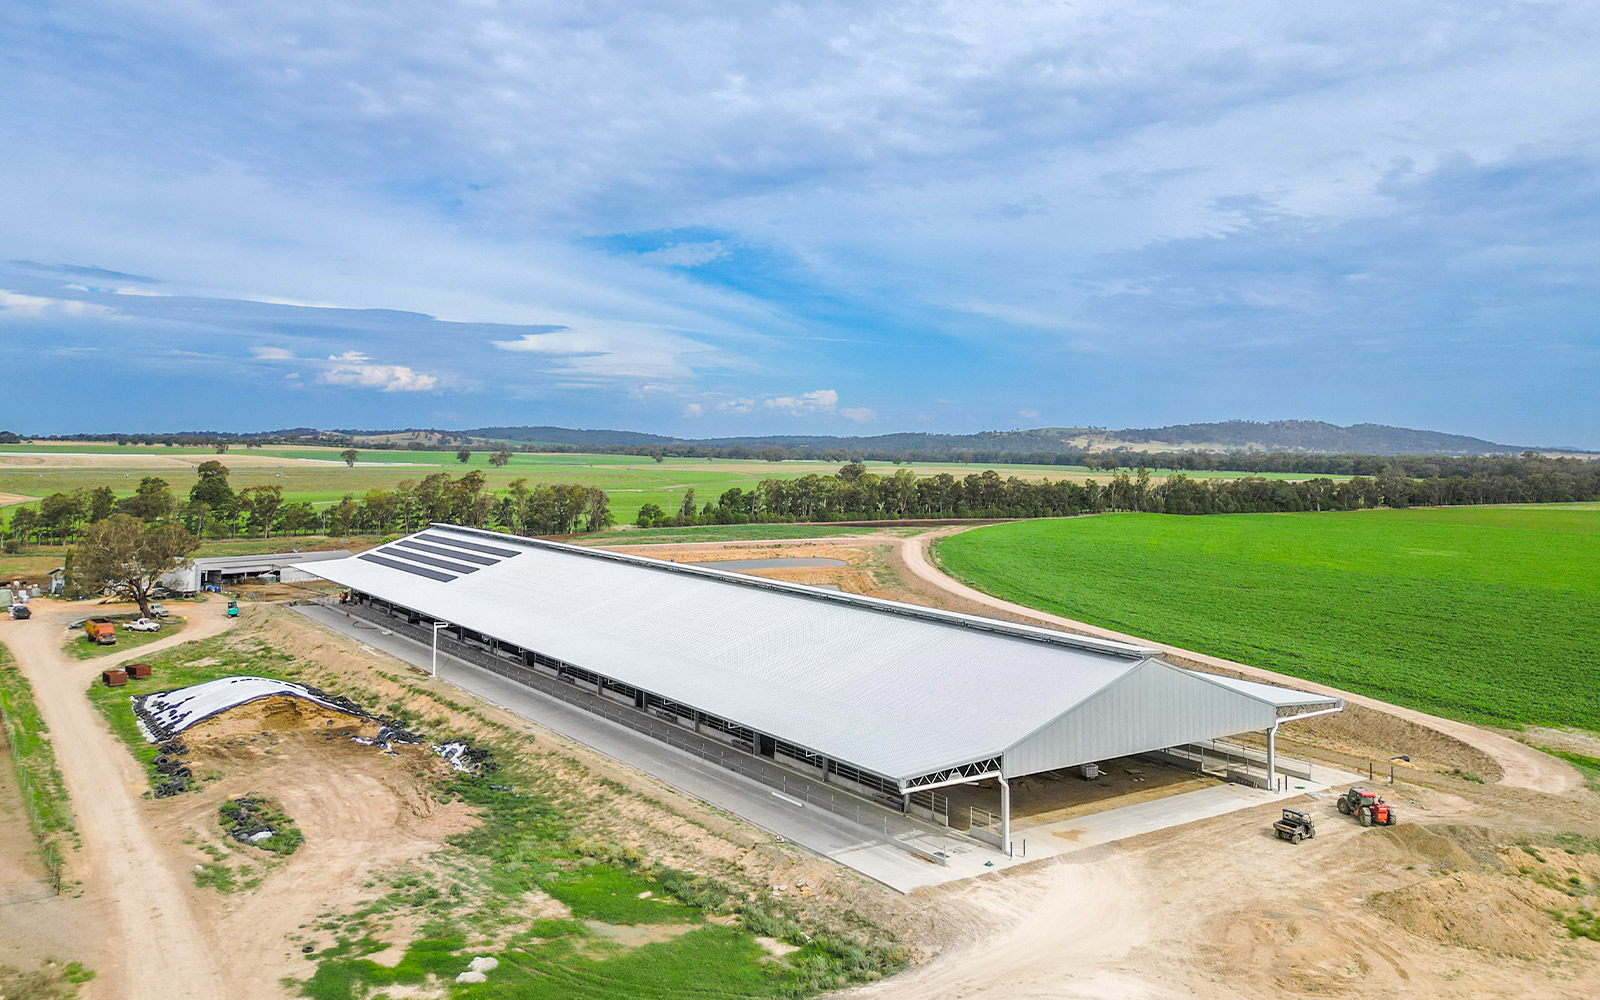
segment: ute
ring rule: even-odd
[[[1374,792],[1360,787],[1352,787],[1336,801],[1337,807],[1342,814],[1355,816],[1362,826],[1382,825],[1391,826],[1397,823],[1396,811]]]
[[[1290,808],[1284,808],[1281,818],[1273,823],[1273,829],[1279,839],[1286,840],[1298,845],[1303,839],[1315,838],[1314,819],[1307,813],[1301,810]]]

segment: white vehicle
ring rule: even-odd
[[[167,616],[168,612],[162,603],[151,603],[149,607],[149,613],[154,618],[162,618]]]
[[[124,629],[139,632],[153,632],[158,631],[161,626],[159,622],[146,618],[141,618],[124,625]]]

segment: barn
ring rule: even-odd
[[[349,608],[421,637],[443,634],[480,664],[532,685],[570,684],[604,700],[607,715],[647,731],[667,723],[684,733],[790,768],[871,800],[907,809],[916,792],[991,779],[1000,785],[1000,844],[1009,843],[1011,779],[1248,733],[1265,734],[1266,775],[1274,775],[1274,734],[1287,722],[1342,709],[1339,699],[1184,669],[1145,647],[614,552],[436,523],[422,531],[351,557],[304,564],[299,569],[347,588]]]
[[[179,593],[195,593],[207,587],[225,587],[252,580],[266,579],[280,579],[284,582],[302,582],[314,576],[292,568],[298,564],[347,557],[351,554],[344,550],[266,553],[195,558],[163,575],[158,582],[160,586]]]

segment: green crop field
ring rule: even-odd
[[[1131,514],[1013,523],[977,529],[940,541],[935,555],[944,570],[987,593],[1071,618],[1324,683],[1449,717],[1503,726],[1573,726],[1600,730],[1600,508],[1570,504],[1559,510],[1532,506],[1193,517]]]
[[[347,493],[359,496],[373,488],[386,489],[442,471],[457,475],[473,469],[484,473],[490,490],[501,490],[518,477],[532,484],[578,483],[606,489],[617,521],[632,522],[646,502],[675,512],[688,489],[694,488],[698,507],[732,488],[751,489],[763,479],[834,474],[841,462],[668,458],[659,463],[647,457],[603,454],[514,454],[503,469],[489,465],[490,450],[475,449],[468,463],[460,463],[453,452],[363,450],[356,466],[347,468],[334,448],[294,447],[236,448],[221,456],[206,448],[74,443],[59,445],[0,445],[0,505],[18,502],[6,496],[37,498],[53,492],[107,486],[120,496],[132,494],[142,476],[161,476],[182,496],[194,482],[196,465],[214,458],[230,468],[229,482],[235,489],[278,484],[289,502],[334,503]],[[873,473],[887,477],[903,466],[923,477],[944,473],[960,478],[994,468],[1005,477],[1110,481],[1109,474],[1076,466],[923,463],[901,466],[879,462],[866,464]],[[1195,478],[1238,478],[1242,472],[1189,472]],[[1269,473],[1266,478],[1298,479],[1307,477]],[[1156,479],[1168,474],[1162,470],[1152,470]]]

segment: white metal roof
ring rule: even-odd
[[[344,549],[323,551],[270,553],[207,557],[192,559],[192,565],[202,572],[219,572],[228,573],[262,571],[279,569],[287,565],[344,558],[352,554]]]
[[[314,575],[564,661],[891,778],[903,779],[993,757],[1113,684],[1154,656],[1150,648],[628,555],[445,525],[430,529],[351,558],[301,567]]]
[[[1191,671],[1211,682],[1223,686],[1279,708],[1308,706],[1341,702],[1337,697],[1312,694],[1234,677]]]

